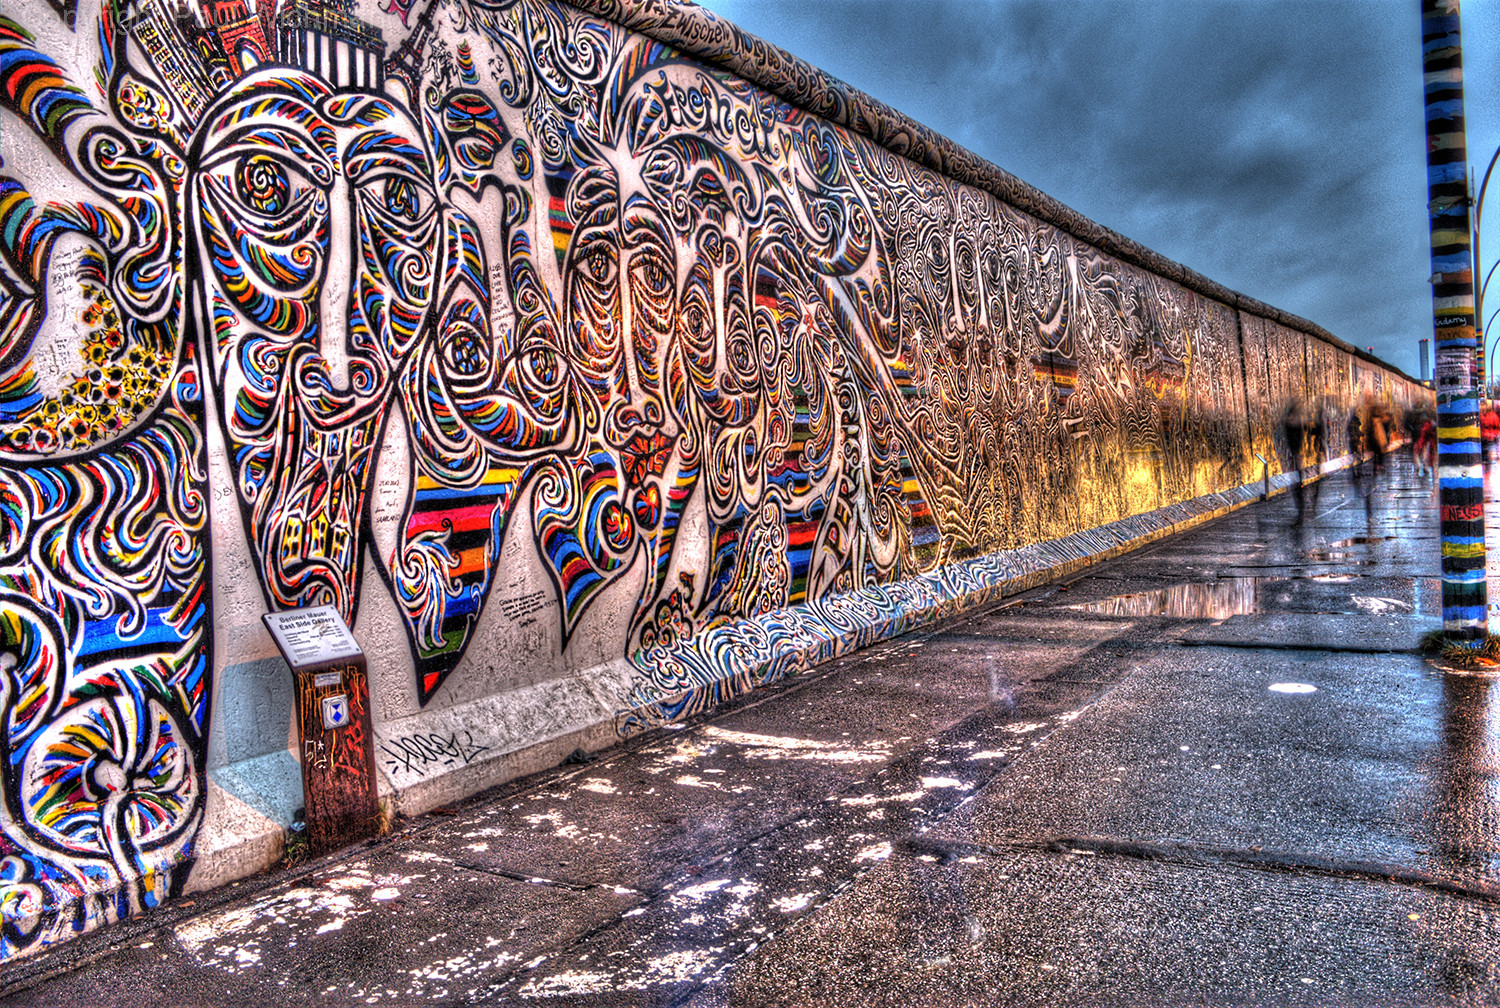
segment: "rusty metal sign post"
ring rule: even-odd
[[[266,614],[262,617],[294,675],[307,830],[313,851],[327,851],[373,835],[378,831],[379,807],[365,656],[335,607],[320,606]]]

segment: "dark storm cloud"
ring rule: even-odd
[[[1416,340],[1431,335],[1419,14],[1416,0],[1187,2],[1157,3],[1092,0],[981,3],[771,0],[716,0],[707,6],[947,135],[1097,221],[1242,292],[1299,314],[1417,374]],[[1481,173],[1500,131],[1493,130],[1499,72],[1495,8],[1471,2],[1465,13],[1466,68],[1470,84],[1470,146]],[[1500,230],[1489,242],[1500,252]]]

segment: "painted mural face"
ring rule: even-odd
[[[352,618],[361,566],[360,521],[383,425],[402,365],[429,330],[442,244],[442,220],[420,129],[402,109],[383,97],[339,94],[311,74],[269,70],[245,78],[207,114],[194,149],[202,302],[237,488],[248,509],[267,594],[278,608],[331,603]]]
[[[602,531],[612,547],[619,550],[659,529],[665,508],[666,476],[680,430],[667,402],[666,369],[675,320],[676,272],[669,236],[641,197],[622,199],[613,185],[601,179],[598,186],[584,185],[590,192],[582,208],[584,222],[574,233],[568,261],[565,321],[569,354],[587,367],[582,373],[588,391],[595,398],[601,419],[599,435],[621,477],[619,511],[611,508]]]
[[[677,272],[672,237],[643,193],[622,193],[613,172],[598,171],[574,179],[572,204],[579,218],[565,263],[564,350],[577,378],[578,410],[591,417],[589,446],[570,467],[575,506],[566,513],[546,511],[540,516],[544,534],[574,541],[588,559],[592,588],[644,548],[647,567],[654,571],[665,559],[695,476],[684,448],[681,415],[682,372],[675,354]]]

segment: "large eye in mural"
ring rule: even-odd
[[[484,336],[484,322],[479,305],[466,298],[449,307],[443,318],[440,330],[442,358],[450,377],[466,381],[487,374],[491,366],[491,350]]]
[[[289,209],[293,200],[293,183],[285,167],[270,157],[258,156],[248,159],[239,166],[235,176],[235,193],[242,205],[251,208],[262,216],[279,217]]]
[[[207,263],[218,289],[240,317],[254,320],[263,330],[288,335],[301,331],[307,325],[307,307],[301,300],[322,271],[330,206],[326,188],[317,182],[314,165],[252,149],[248,153],[241,147],[226,151],[203,173],[200,190],[206,234],[213,249]]]
[[[671,279],[663,260],[656,256],[640,256],[632,267],[632,279],[635,290],[639,293],[654,298],[666,298],[671,292]]]
[[[690,264],[689,274],[679,298],[679,305],[674,323],[676,328],[676,341],[694,383],[700,391],[706,392],[717,384],[716,369],[718,365],[714,315],[709,307],[712,283],[705,266],[700,261]]]
[[[729,362],[737,375],[749,375],[755,359],[752,342],[748,334],[741,331],[737,331],[730,334],[727,344]]]
[[[946,277],[949,264],[949,253],[948,246],[945,236],[938,234],[934,234],[928,237],[927,246],[927,255],[929,266],[933,276],[939,278]]]
[[[448,366],[453,373],[465,377],[472,377],[483,373],[487,368],[488,360],[487,348],[472,332],[462,331],[450,336],[444,346],[444,353]]]
[[[231,209],[237,211],[247,225],[258,225],[267,230],[278,230],[294,223],[298,215],[306,213],[311,203],[324,191],[307,175],[280,158],[267,154],[254,154],[228,160],[209,170],[207,178],[228,200]]]
[[[976,313],[978,298],[978,280],[975,261],[972,247],[966,242],[960,242],[957,248],[955,265],[958,291],[960,300],[960,306],[966,320],[973,321]]]
[[[393,173],[379,177],[369,187],[370,198],[379,210],[385,215],[400,224],[415,228],[426,223],[436,211],[436,196],[424,183],[409,175]]]
[[[694,300],[683,307],[679,322],[684,339],[696,348],[708,342],[705,337],[709,334],[707,313],[701,304]]]
[[[654,375],[660,362],[654,359],[669,333],[675,306],[675,294],[670,264],[663,254],[653,246],[648,246],[635,252],[630,263],[630,292],[635,322],[633,336],[636,352],[649,358],[639,363]]]
[[[523,370],[531,383],[541,388],[550,389],[555,388],[560,382],[562,375],[561,361],[557,353],[549,347],[539,347],[527,352],[521,359]]]
[[[619,348],[619,338],[616,332],[621,309],[619,301],[619,256],[614,242],[606,237],[598,237],[580,246],[569,277],[570,336],[580,363],[600,380],[615,366]]]
[[[984,278],[987,284],[992,290],[998,288],[1002,280],[1004,266],[999,252],[992,247],[986,249],[983,260],[984,272]]]
[[[580,269],[584,278],[592,284],[602,287],[612,283],[615,279],[617,267],[615,252],[612,246],[604,242],[594,242],[580,260]]]
[[[504,385],[514,388],[536,415],[551,422],[562,414],[568,404],[566,396],[567,361],[551,346],[539,344],[520,348],[507,369]]]

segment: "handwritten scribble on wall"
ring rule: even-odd
[[[607,632],[638,671],[637,699],[669,718],[773,652],[806,607],[834,598],[859,599],[870,626],[884,618],[881,586],[1259,479],[1271,413],[1246,404],[1326,395],[1341,410],[1356,391],[1347,353],[1126,264],[980,190],[950,179],[619,24],[546,0],[426,2],[109,0],[101,7],[59,2],[0,6],[0,699],[8,758],[0,764],[0,954],[11,955],[154,905],[182,885],[204,815],[215,557],[246,555],[269,608],[332,604],[358,625],[362,593],[385,591],[404,622],[418,702],[436,703],[479,626],[506,534],[528,536],[552,586],[565,645],[584,625]],[[245,541],[208,540],[210,424],[222,442]],[[393,452],[408,473],[399,529],[372,528],[372,486]],[[637,586],[625,611],[597,603],[619,583]]]

